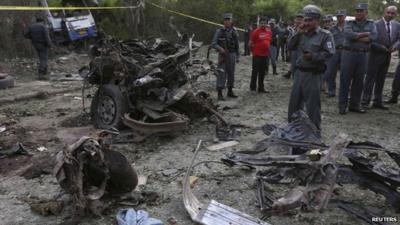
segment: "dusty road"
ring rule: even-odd
[[[36,157],[52,155],[61,150],[66,143],[71,143],[77,137],[89,134],[96,131],[90,126],[89,116],[82,111],[81,93],[75,89],[80,86],[80,81],[64,81],[34,82],[34,70],[29,66],[31,62],[2,62],[1,67],[18,78],[16,89],[0,90],[0,100],[23,93],[32,93],[40,91],[76,90],[64,93],[52,94],[46,98],[0,105],[0,127],[5,127],[6,131],[0,133],[0,150],[5,150],[20,141]],[[140,144],[131,144],[115,145],[114,148],[127,156],[140,175],[149,177],[147,183],[140,191],[154,192],[159,195],[157,199],[149,200],[135,208],[148,210],[152,217],[161,219],[168,225],[174,220],[180,225],[193,225],[184,209],[181,194],[181,183],[185,169],[189,163],[198,140],[203,140],[205,146],[214,145],[215,126],[205,119],[192,122],[189,129],[177,138],[154,138]],[[245,125],[239,145],[219,151],[202,150],[197,160],[218,160],[225,154],[235,151],[248,149],[265,136],[259,128],[266,123],[282,124],[286,121],[291,81],[280,76],[287,71],[288,65],[281,62],[278,70],[279,76],[268,75],[266,81],[267,94],[257,94],[249,92],[249,82],[251,70],[251,57],[242,57],[236,73],[236,91],[240,98],[221,103],[221,107],[230,106],[230,110],[220,111],[229,122]],[[31,211],[26,199],[61,199],[69,204],[68,196],[64,194],[51,174],[41,174],[32,180],[17,176],[13,173],[31,162],[34,158],[25,156],[0,159],[0,224],[4,225],[59,224],[70,214],[71,207],[65,207],[61,215],[44,217]],[[400,105],[393,106],[389,111],[370,110],[364,115],[350,113],[344,117],[337,114],[337,99],[329,99],[323,96],[322,101],[323,125],[323,139],[328,145],[340,131],[349,134],[354,141],[368,140],[379,143],[390,149],[399,150],[400,136]],[[195,193],[204,203],[214,199],[256,217],[262,217],[255,199],[254,171],[246,171],[210,163],[195,168],[193,175],[200,177],[194,188]],[[339,224],[343,225],[360,224],[361,222],[353,218],[340,209],[330,206],[325,212],[312,214],[302,213],[286,216],[274,216],[266,218],[267,222],[277,225]],[[396,215],[384,201],[383,197],[354,186],[342,186],[333,198],[346,199],[368,208],[372,207],[383,215]],[[88,57],[74,54],[52,59],[50,68],[54,71],[53,78],[59,78],[76,74],[78,68],[88,62]],[[115,217],[118,207],[113,207],[103,218],[86,218],[83,224],[115,224]],[[214,76],[210,74],[199,80],[195,88],[211,92],[216,99],[214,89]],[[278,196],[290,188],[286,185],[270,187]],[[385,93],[389,94],[392,77],[386,82]],[[36,149],[42,146],[47,148],[41,152]]]

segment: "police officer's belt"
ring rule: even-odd
[[[344,50],[349,51],[362,53],[366,53],[369,52],[369,49],[361,49],[348,47],[344,47]]]
[[[302,66],[297,67],[301,72],[305,72],[317,74],[320,74],[325,72],[327,68],[325,64],[321,64],[317,67],[300,67]]]
[[[335,49],[338,50],[342,50],[343,48],[342,44],[341,46],[336,46]]]

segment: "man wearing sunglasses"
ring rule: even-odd
[[[341,66],[340,84],[339,103],[339,113],[342,115],[347,113],[347,106],[349,111],[360,113],[366,113],[365,109],[361,107],[361,100],[364,84],[365,75],[367,71],[368,59],[368,54],[370,50],[371,43],[377,39],[377,32],[376,27],[373,21],[367,19],[368,11],[368,3],[358,3],[355,8],[355,20],[347,22],[344,28],[345,41],[344,41]],[[349,99],[349,93],[350,91],[350,102]]]
[[[321,9],[314,5],[308,5],[303,9],[304,17],[304,28],[298,32],[293,36],[288,45],[290,51],[296,51],[296,63],[294,73],[294,81],[291,94],[288,112],[289,122],[292,120],[292,115],[299,110],[302,110],[304,106],[309,117],[318,129],[320,129],[321,119],[320,85],[320,80],[326,69],[326,64],[329,58],[333,56],[335,52],[335,47],[332,34],[328,31],[320,28],[319,23],[321,16]]]

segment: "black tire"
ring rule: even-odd
[[[92,101],[91,108],[91,118],[93,123],[96,128],[101,129],[108,129],[112,128],[121,129],[125,127],[123,123],[123,115],[129,111],[129,106],[127,98],[123,95],[119,87],[111,84],[100,86]]]
[[[8,76],[2,79],[0,79],[0,89],[5,89],[14,87],[14,78],[12,76]]]

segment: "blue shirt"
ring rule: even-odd
[[[330,31],[332,34],[334,39],[335,45],[336,48],[340,48],[343,47],[345,39],[344,31],[344,27],[341,31],[338,26],[335,26],[331,28]]]
[[[359,33],[370,32],[369,38],[371,42],[377,39],[377,35],[378,37],[376,26],[374,22],[370,20],[366,20],[359,22],[355,20],[351,21],[346,22],[344,29],[345,40],[344,43],[344,47],[352,48],[356,49],[369,50],[370,46],[370,43],[360,42],[357,37]]]

